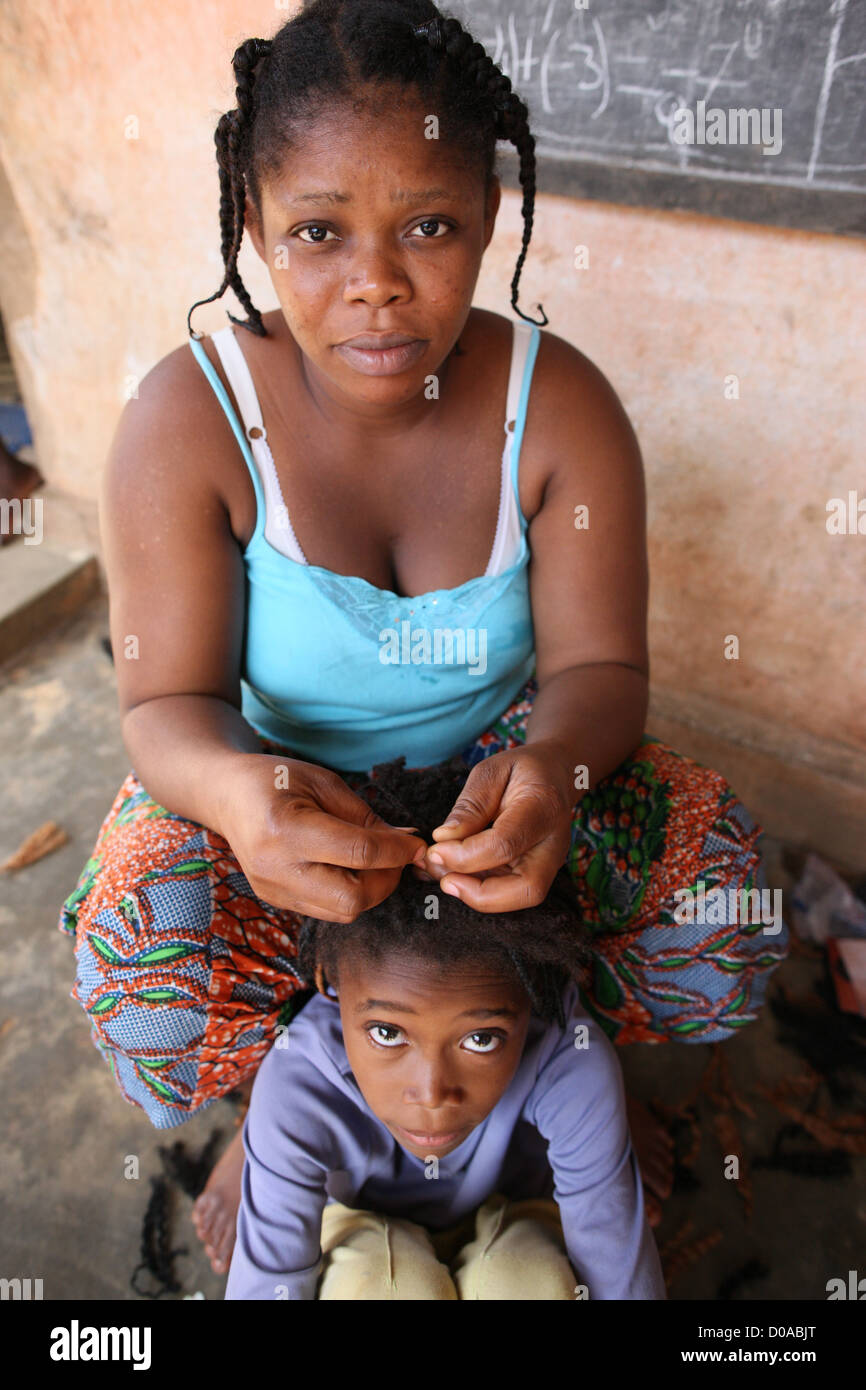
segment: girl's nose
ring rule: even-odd
[[[449,1101],[453,1102],[459,1095],[459,1090],[450,1079],[446,1070],[440,1063],[419,1067],[404,1090],[404,1100],[408,1103],[420,1106],[431,1111],[440,1108]]]

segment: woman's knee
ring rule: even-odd
[[[781,892],[768,889],[760,847],[762,830],[722,775],[697,763],[656,740],[649,740],[603,785],[576,825],[573,875],[586,919],[592,923],[596,965],[584,999],[616,1041],[717,1041],[727,1038],[758,1016],[769,978],[787,954],[788,932],[781,911]]]
[[[124,798],[119,795],[76,888],[64,904],[60,926],[76,934],[76,975],[72,994],[88,1016],[94,1042],[104,1056],[124,1097],[142,1108],[158,1129],[177,1126],[255,1073],[300,982],[290,966],[294,948],[290,913],[277,916],[258,902],[225,841],[205,828],[164,812],[149,799],[134,779]]]

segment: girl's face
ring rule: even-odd
[[[417,395],[451,350],[467,320],[483,253],[493,233],[501,190],[495,180],[486,203],[480,169],[462,164],[458,151],[438,139],[426,138],[434,113],[388,88],[368,92],[362,101],[329,109],[309,121],[285,161],[281,173],[262,185],[262,223],[248,197],[246,211],[247,226],[258,253],[268,267],[286,323],[307,360],[306,367],[335,397],[393,407]],[[355,336],[395,333],[412,340],[403,350],[365,351],[346,342]]]
[[[530,1001],[519,983],[481,966],[459,965],[446,974],[434,963],[397,955],[373,966],[354,959],[343,968],[337,988],[345,1047],[354,1076],[368,1105],[404,1149],[420,1158],[440,1157],[451,1152],[485,1119],[510,1084],[522,1055],[530,1017]]]

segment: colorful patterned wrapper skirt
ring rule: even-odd
[[[76,974],[72,995],[89,1016],[94,1044],[103,1052],[126,1099],[142,1107],[158,1129],[177,1126],[252,1076],[274,1039],[277,1025],[286,1022],[308,996],[293,967],[299,918],[256,898],[225,837],[158,806],[131,770],[116,795],[75,888],[62,905],[59,928],[75,938]],[[592,927],[593,968],[582,1001],[616,1043],[681,1041],[714,1042],[730,1037],[757,1016],[770,975],[787,953],[788,928],[739,907],[742,891],[766,888],[758,842],[762,832],[722,777],[647,734],[632,755],[577,803],[566,864],[577,893],[579,913]],[[522,742],[537,686],[533,676],[498,721],[461,754],[467,766]],[[728,911],[677,913],[684,889],[728,904]],[[342,773],[349,787],[359,788],[363,774]],[[292,753],[262,738],[262,751]]]

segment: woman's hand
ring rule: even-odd
[[[570,843],[574,808],[578,797],[574,789],[572,768],[559,745],[543,740],[498,753],[474,765],[448,819],[456,817],[457,825],[444,824],[432,831],[436,844],[427,854],[422,869],[442,883],[443,891],[451,892],[480,912],[505,912],[533,906],[543,901],[557,872],[565,861]]]
[[[389,826],[333,771],[313,764],[268,754],[241,754],[233,767],[229,806],[224,818],[226,837],[256,896],[272,906],[344,924],[352,922],[361,912],[385,900],[395,889],[405,865],[417,857],[422,861],[427,846],[419,836]]]

